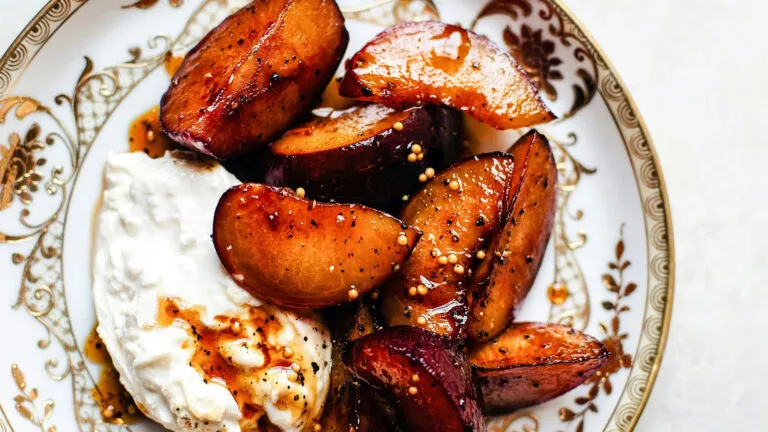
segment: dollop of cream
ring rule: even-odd
[[[328,391],[330,370],[330,336],[323,323],[313,314],[284,310],[255,298],[235,284],[221,264],[210,239],[215,208],[222,193],[239,181],[218,164],[185,152],[173,152],[154,160],[142,153],[115,154],[109,157],[105,172],[106,184],[96,239],[93,270],[95,307],[99,322],[98,331],[126,388],[146,415],[172,431],[229,431],[252,430],[261,417],[266,416],[270,423],[285,431],[307,430],[319,418]],[[206,360],[206,342],[192,326],[192,315],[199,318],[197,325],[222,336],[213,355],[227,360],[227,373],[211,369],[211,361]],[[179,313],[163,324],[161,307],[172,301]],[[244,396],[234,397],[234,383],[247,387],[247,410],[243,410]],[[267,316],[270,325],[257,324]]]

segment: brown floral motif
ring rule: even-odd
[[[14,397],[15,407],[19,414],[27,420],[34,424],[41,432],[56,432],[56,425],[45,426],[54,411],[55,405],[54,401],[49,399],[43,402],[42,412],[38,412],[39,408],[37,403],[39,394],[37,388],[29,388],[27,391],[27,383],[23,373],[17,364],[12,364],[12,377],[20,393]]]
[[[29,129],[22,139],[17,133],[12,133],[9,137],[9,142],[8,146],[0,144],[0,211],[11,205],[15,195],[24,205],[29,205],[32,201],[33,193],[37,192],[39,183],[43,178],[43,173],[36,168],[44,165],[46,161],[44,158],[37,159],[35,153],[46,147],[40,139],[40,127],[36,122]]]
[[[529,0],[492,0],[481,10],[471,27],[474,27],[478,20],[483,17],[494,15],[505,15],[515,20],[522,16],[529,16],[533,11],[533,7]]]
[[[538,0],[538,6],[534,6],[532,0],[491,0],[480,12],[471,25],[474,30],[480,20],[486,17],[497,15],[503,15],[515,22],[522,20],[535,19],[543,21],[535,24],[547,24],[540,29],[535,29],[529,25],[532,21],[522,22],[519,34],[515,33],[509,25],[503,31],[503,38],[511,53],[526,71],[537,86],[552,101],[556,101],[559,95],[552,81],[569,81],[564,78],[575,78],[571,86],[573,93],[573,100],[568,111],[558,116],[562,119],[570,117],[587,104],[597,92],[597,65],[595,59],[571,27],[567,27],[566,23],[549,0]],[[557,67],[564,64],[562,58],[555,56],[556,46],[561,46],[572,53],[573,58],[579,66],[574,70],[563,72]]]
[[[143,9],[149,9],[155,6],[160,0],[139,0],[135,2],[127,5],[120,6],[124,9],[132,8]],[[170,7],[177,8],[182,6],[184,0],[169,0]]]
[[[582,408],[575,410],[565,407],[560,408],[559,413],[560,420],[566,423],[566,431],[572,424],[576,424],[575,431],[579,432],[584,429],[584,420],[589,412],[597,412],[598,408],[594,402],[602,392],[609,396],[613,390],[610,377],[622,369],[629,369],[632,364],[632,356],[624,351],[623,341],[628,338],[628,334],[621,331],[621,315],[631,309],[628,305],[622,304],[624,299],[633,293],[637,288],[637,284],[631,281],[625,284],[624,272],[632,263],[628,260],[623,260],[625,245],[623,241],[623,225],[622,232],[615,248],[615,261],[607,263],[610,271],[602,275],[602,280],[606,288],[614,295],[612,300],[606,300],[601,303],[603,309],[611,312],[611,318],[609,323],[601,322],[597,326],[605,336],[602,341],[610,355],[608,360],[585,384],[589,389],[587,395],[578,397],[573,401]]]
[[[556,100],[558,95],[555,87],[551,84],[551,80],[563,80],[563,74],[555,68],[562,64],[562,59],[553,56],[555,49],[555,45],[553,41],[542,38],[542,29],[534,30],[526,24],[523,24],[519,36],[514,33],[508,25],[504,30],[503,38],[511,53],[526,71],[539,89],[545,92],[549,99]]]

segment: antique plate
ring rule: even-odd
[[[159,430],[148,421],[127,427],[105,423],[94,395],[100,367],[83,357],[83,347],[95,321],[91,297],[90,252],[94,216],[102,183],[102,166],[108,153],[127,151],[127,128],[132,120],[156,103],[170,80],[162,65],[166,52],[182,53],[243,0],[158,0],[120,1],[52,0],[41,10],[0,60],[0,288],[0,347],[0,431]],[[490,431],[632,431],[649,397],[660,363],[669,328],[673,292],[674,253],[669,205],[662,174],[649,135],[628,92],[595,42],[559,0],[432,1],[428,0],[342,0],[351,36],[350,53],[384,27],[404,20],[437,19],[470,27],[502,44],[525,66],[561,120],[542,129],[554,141],[559,164],[559,201],[554,233],[541,271],[520,318],[566,322],[602,339],[615,355],[590,382],[547,404],[491,420]],[[497,133],[482,128],[475,131],[471,144],[479,150],[506,149],[520,132]]]

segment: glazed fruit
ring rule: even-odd
[[[347,46],[348,36],[341,13],[333,0],[264,0],[252,3],[231,15],[209,33],[188,53],[161,102],[161,121],[165,132],[175,141],[217,158],[223,159],[257,149],[274,139],[310,109],[333,75]]]
[[[608,360],[609,352],[598,340],[566,326],[551,324],[529,323],[515,323],[496,338],[470,351],[469,358],[478,375],[482,390],[486,412],[491,415],[501,414],[547,401],[568,391],[588,380]]]
[[[392,431],[397,421],[397,416],[391,403],[379,395],[374,389],[353,377],[346,369],[341,359],[342,350],[348,343],[374,332],[378,327],[374,314],[368,302],[358,301],[325,309],[324,314],[333,338],[332,353],[331,384],[320,423],[323,431],[338,432],[359,432]]]
[[[368,101],[373,101],[401,109],[409,106],[441,103],[458,109],[498,129],[520,128],[550,121],[556,118],[543,103],[534,86],[516,60],[490,40],[473,32],[456,26],[435,22],[406,22],[384,30],[351,58],[346,67],[346,73],[339,88],[342,95]]]
[[[318,118],[289,131],[277,141],[270,145],[265,183],[295,188],[302,187],[310,198],[321,200],[334,200],[338,202],[354,202],[387,209],[402,202],[401,196],[410,194],[421,185],[418,178],[431,163],[432,158],[441,158],[440,149],[433,146],[433,127],[432,116],[423,108],[396,111],[381,105],[368,105],[337,113],[327,118]],[[418,150],[422,160],[418,160],[414,149]]]
[[[551,232],[556,206],[557,169],[547,138],[535,131],[531,131],[520,139],[510,150],[516,165],[522,168],[521,176],[513,175],[514,182],[510,186],[514,193],[510,194],[509,212],[506,223],[489,247],[485,258],[478,266],[470,293],[471,310],[468,335],[475,340],[487,340],[498,335],[513,321],[516,310],[528,293],[533,284],[541,264]]]
[[[411,199],[401,213],[401,218],[408,224],[419,228],[423,233],[411,256],[404,264],[402,270],[388,281],[382,291],[382,312],[387,325],[406,324],[423,327],[439,334],[454,338],[463,337],[465,330],[468,311],[466,293],[469,282],[468,277],[478,250],[491,239],[502,223],[508,195],[508,186],[514,166],[512,156],[501,153],[491,153],[470,158],[454,165],[429,182],[426,187]]]
[[[333,305],[353,300],[379,285],[396,271],[409,256],[421,233],[394,217],[361,205],[319,203],[301,198],[291,190],[254,183],[247,183],[230,188],[222,197],[215,211],[213,229],[213,240],[220,260],[236,282],[254,295],[279,305],[289,307],[319,307]]]
[[[477,388],[467,358],[447,339],[425,330],[408,326],[398,326],[381,330],[350,343],[344,351],[343,361],[352,373],[393,401],[407,430],[444,432],[485,431],[486,425]]]

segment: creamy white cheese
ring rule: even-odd
[[[141,152],[110,155],[105,172],[106,186],[97,234],[93,272],[95,308],[99,322],[98,331],[126,388],[145,414],[169,429],[176,431],[240,431],[243,415],[230,387],[221,379],[206,380],[199,364],[193,364],[196,343],[188,325],[178,319],[166,327],[158,323],[161,301],[171,299],[186,310],[196,310],[207,327],[222,326],[221,317],[246,320],[254,309],[274,317],[272,331],[259,333],[244,324],[243,338],[220,347],[223,356],[244,376],[251,376],[252,405],[261,409],[255,416],[266,415],[271,423],[285,431],[307,430],[320,415],[329,385],[331,343],[327,329],[312,315],[283,310],[256,299],[234,283],[220,263],[210,238],[215,207],[223,191],[240,182],[216,162],[195,160],[190,154],[180,152],[153,160]],[[287,346],[294,351],[289,361],[299,365],[277,367],[266,361],[262,347],[280,350]],[[304,384],[296,382],[295,370],[300,370]]]

